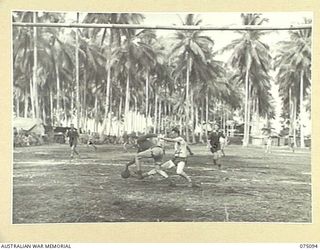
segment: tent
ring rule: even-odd
[[[19,133],[22,129],[22,131],[30,133],[34,133],[38,135],[44,135],[45,133],[45,129],[41,119],[27,118],[19,117],[17,117],[13,119],[13,126]]]

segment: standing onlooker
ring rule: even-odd
[[[66,135],[69,139],[69,143],[71,150],[71,156],[70,154],[71,160],[73,157],[75,152],[80,158],[80,155],[78,151],[76,149],[78,142],[79,135],[77,131],[74,127],[74,124],[71,124],[70,126],[70,130],[68,130]]]
[[[269,135],[266,141],[266,148],[265,152],[267,153],[271,153],[272,139],[273,138]]]
[[[210,149],[210,150],[213,154],[213,161],[214,165],[218,165],[218,168],[221,169],[221,163],[220,159],[222,155],[221,148],[220,139],[221,137],[225,138],[225,136],[219,130],[219,126],[216,124],[215,123],[213,131],[209,134],[208,141],[208,145]]]

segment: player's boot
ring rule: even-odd
[[[200,185],[199,185],[192,181],[193,182],[189,182],[188,185],[188,187],[193,188],[200,188]]]

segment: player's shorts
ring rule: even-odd
[[[213,153],[217,152],[221,150],[221,147],[219,145],[215,145],[210,147],[210,151]]]
[[[220,150],[216,150],[218,151],[213,152],[213,159],[216,160],[222,157],[222,151]]]
[[[186,165],[187,161],[187,158],[185,157],[174,157],[172,160],[172,161],[175,165],[176,166],[177,166],[179,162],[184,162]]]
[[[153,158],[156,163],[161,163],[163,158],[164,153],[162,148],[157,146],[138,153],[137,155],[138,159],[145,158]]]
[[[89,140],[88,143],[88,145],[93,145],[94,144],[92,140]]]
[[[70,147],[75,147],[77,145],[77,141],[75,140],[71,140],[70,138],[69,143]]]

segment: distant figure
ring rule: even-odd
[[[209,134],[208,141],[208,146],[213,155],[213,164],[218,166],[219,169],[221,169],[221,163],[220,159],[222,155],[221,148],[220,139],[221,137],[225,138],[225,136],[219,131],[219,127],[218,125],[214,125],[214,130]]]
[[[295,144],[293,136],[289,136],[289,146],[293,153],[295,152]]]
[[[271,153],[272,139],[271,135],[270,137],[269,135],[266,141],[266,147],[265,152],[267,153]]]
[[[224,149],[227,143],[227,139],[224,135],[222,130],[219,132],[224,136],[220,136],[219,140],[221,149],[221,154],[222,152],[223,157],[225,157],[225,154]]]
[[[77,131],[74,127],[74,124],[71,124],[70,126],[70,130],[67,131],[66,136],[67,137],[69,138],[69,143],[71,151],[71,153],[70,158],[73,159],[75,152],[80,158],[80,155],[78,151],[76,149],[78,142],[79,135]]]
[[[127,145],[129,142],[129,137],[127,133],[128,132],[124,132],[123,137],[122,135],[123,141],[123,148],[125,152],[128,152]]]
[[[90,146],[92,146],[96,152],[97,148],[96,145],[95,145],[93,133],[91,133],[90,129],[88,132],[88,138],[87,147]]]

